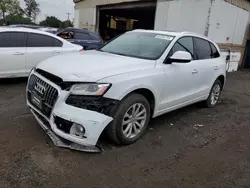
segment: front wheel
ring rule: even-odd
[[[118,144],[122,145],[126,145],[131,144],[138,140],[145,132],[147,128],[149,122],[150,116],[150,107],[149,103],[145,97],[139,94],[134,93],[123,99],[114,113],[114,119],[112,123],[107,127],[107,132],[110,138]]]
[[[206,106],[210,108],[215,107],[217,104],[220,98],[222,89],[222,85],[220,81],[221,80],[216,80],[212,87],[208,98],[205,102]]]

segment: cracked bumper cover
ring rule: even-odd
[[[46,132],[52,140],[54,144],[60,147],[64,147],[82,151],[97,152],[102,150],[96,146],[99,138],[101,134],[106,127],[113,119],[113,118],[100,113],[79,108],[68,105],[65,102],[65,100],[68,96],[68,92],[62,90],[58,99],[52,111],[50,118],[48,118],[44,115],[35,107],[27,100],[27,103],[36,119],[41,126]],[[78,137],[74,135],[69,134],[57,128],[54,117],[59,117],[73,123],[77,123],[81,125],[85,128],[85,137]]]

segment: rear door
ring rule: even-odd
[[[1,33],[0,34],[0,77],[11,77],[26,76],[26,65],[25,67],[26,61],[26,44],[27,34],[23,32],[3,32]]]
[[[44,60],[49,58],[53,56],[59,55],[62,51],[62,49],[63,43],[59,40],[50,36],[44,35],[43,34],[29,33],[27,43],[27,69],[26,71],[28,72],[39,63]]]
[[[204,39],[196,37],[194,37],[195,50],[196,54],[197,61],[196,66],[198,73],[197,73],[199,78],[197,81],[197,92],[200,96],[204,95],[203,96],[208,94],[211,88],[211,83],[215,81],[214,74],[214,70],[216,67],[216,61],[213,57],[210,45],[210,42]]]

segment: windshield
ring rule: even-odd
[[[158,34],[154,33],[136,32],[131,32],[124,34],[117,38],[112,41],[100,49],[101,51],[116,54],[146,59],[151,59],[155,60],[159,58],[174,38],[173,36]]]

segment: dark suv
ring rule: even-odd
[[[80,45],[85,49],[83,50],[90,50],[98,48],[103,44],[103,40],[102,39],[97,33],[91,32],[87,30],[83,29],[69,28],[65,28],[67,29],[60,30],[56,35],[65,39],[72,43]]]

